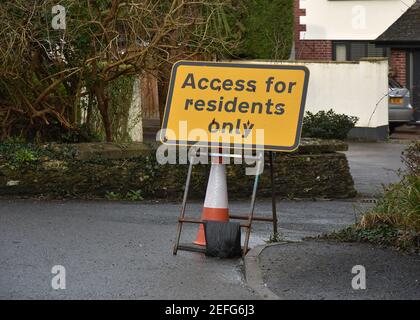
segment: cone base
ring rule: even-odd
[[[201,246],[206,246],[205,236],[204,229],[203,225],[200,225],[197,235],[197,239],[192,243]]]
[[[204,207],[203,209],[202,216],[202,221],[208,220],[209,221],[217,221],[228,222],[229,220],[229,209],[227,208],[208,208]],[[198,231],[196,239],[196,240],[192,242],[197,245],[204,246],[206,245],[204,226],[201,224]]]

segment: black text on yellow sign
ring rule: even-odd
[[[299,145],[310,70],[303,66],[237,63],[223,63],[180,61],[173,66],[167,102],[161,132],[161,141],[167,144],[178,145],[186,145],[238,147],[253,149],[279,151],[294,151]]]

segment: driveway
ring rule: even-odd
[[[406,144],[388,143],[361,143],[349,142],[349,150],[345,152],[349,163],[351,174],[355,183],[355,187],[359,194],[364,197],[374,197],[379,195],[382,191],[382,185],[398,182],[400,179],[398,175],[398,170],[403,169],[404,165],[401,161],[401,154],[407,146]]]

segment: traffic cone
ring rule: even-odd
[[[226,169],[224,164],[222,164],[221,158],[212,158],[212,163],[207,187],[203,211],[202,212],[202,220],[221,221],[228,222],[229,220],[228,198],[226,178]],[[193,243],[198,245],[205,246],[206,244],[204,229],[204,225],[200,224],[196,240]]]

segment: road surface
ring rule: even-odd
[[[244,283],[241,259],[223,260],[208,258],[201,254],[180,251],[176,257],[172,255],[179,204],[166,204],[123,202],[92,202],[62,201],[46,202],[27,200],[2,200],[0,204],[0,299],[191,299],[255,299],[260,298]],[[284,201],[279,203],[279,222],[283,234],[289,239],[297,239],[301,237],[340,228],[354,221],[354,202],[302,202]],[[51,268],[56,265],[63,265],[66,271],[66,290],[53,290],[51,284],[52,277]],[[251,246],[264,243],[270,234],[270,224],[258,223],[251,239]],[[183,242],[189,242],[194,239],[197,227],[185,225]],[[271,201],[263,201],[256,206],[260,214],[269,214],[271,207]],[[246,212],[248,205],[242,202],[231,202],[231,208],[236,212]],[[194,202],[189,209],[191,215],[199,213],[202,205]]]

